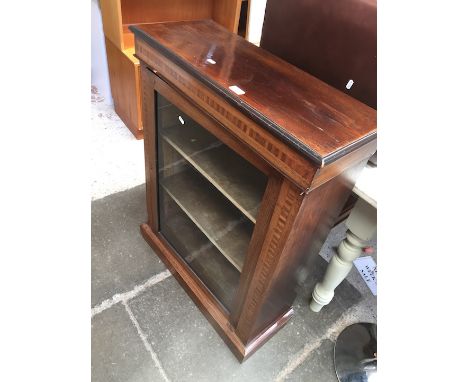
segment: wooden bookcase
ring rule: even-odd
[[[128,29],[129,25],[148,23],[172,21],[204,19],[212,19],[229,30],[237,33],[243,0],[100,0],[107,54],[110,81],[115,110],[132,133],[139,139],[143,137],[141,109],[140,80],[140,63],[134,56],[135,51],[133,34]]]
[[[135,34],[135,52],[141,63],[142,108],[145,139],[146,186],[148,221],[140,226],[143,236],[179,281],[240,361],[246,359],[287,322],[293,312],[292,307],[299,278],[307,274],[311,258],[317,255],[330,229],[338,218],[360,172],[376,148],[376,111],[369,107],[208,20],[146,24],[129,27]]]

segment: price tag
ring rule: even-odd
[[[353,262],[356,268],[359,272],[361,276],[366,283],[369,288],[374,296],[377,296],[377,266],[375,262],[371,256],[358,257],[354,262]]]
[[[238,87],[239,86],[233,85],[228,87],[230,88],[229,89],[238,95],[242,95],[245,94],[245,91]]]

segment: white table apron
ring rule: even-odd
[[[377,215],[377,197],[376,193],[377,187],[377,176],[376,178],[377,167],[368,164],[363,170],[355,185],[353,191],[359,198],[345,223],[348,229],[346,233],[346,237],[340,244],[337,251],[337,254],[333,256],[328,265],[322,281],[317,283],[312,294],[312,299],[310,305],[310,309],[315,312],[319,312],[323,306],[329,304],[334,295],[334,291],[339,284],[346,278],[352,267],[353,261],[361,255],[363,249],[374,235],[376,231]]]

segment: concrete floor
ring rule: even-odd
[[[328,260],[334,253],[335,248],[345,235],[346,227],[342,224],[334,228],[313,264],[311,274],[301,287],[294,305],[295,314],[289,323],[248,360],[242,364],[238,362],[205,318],[139,234],[139,223],[146,221],[143,152],[142,141],[136,141],[120,120],[111,107],[105,105],[95,91],[92,97],[92,160],[95,168],[92,181],[92,376],[93,382],[110,381],[305,381],[337,381],[333,365],[333,346],[337,335],[349,324],[357,322],[376,322],[376,300],[354,268],[346,280],[337,288],[334,300],[317,315],[307,308],[312,287],[323,274]]]

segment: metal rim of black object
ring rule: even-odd
[[[336,341],[334,349],[334,364],[337,377],[340,382],[376,382],[377,370],[377,325],[373,323],[355,323],[345,328],[339,335]]]

